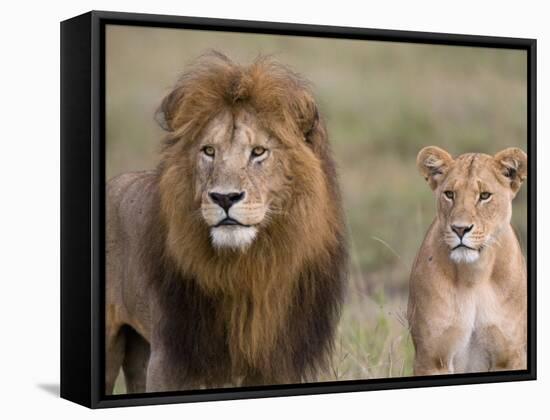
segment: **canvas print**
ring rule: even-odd
[[[525,50],[229,32],[108,24],[105,29],[105,339],[104,394],[132,394],[506,371],[527,370],[527,106],[527,54]]]

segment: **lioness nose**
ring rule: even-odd
[[[465,234],[470,231],[471,231],[474,225],[472,224],[473,225],[465,226],[451,225],[452,230],[457,234],[460,239],[462,239]]]
[[[244,191],[242,192],[234,192],[225,194],[213,192],[210,192],[209,195],[213,202],[217,204],[221,207],[227,212],[232,205],[242,200],[245,195]]]

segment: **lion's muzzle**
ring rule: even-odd
[[[446,240],[450,248],[450,258],[456,263],[472,263],[477,261],[479,257],[480,248],[472,238],[474,226],[473,224],[457,223],[459,224],[454,223],[450,225],[450,231],[447,236]]]
[[[249,203],[246,191],[230,190],[232,191],[220,190],[221,191],[211,190],[205,196],[201,208],[203,216],[210,228],[210,235],[212,243],[216,248],[228,248],[244,250],[249,247],[256,237],[257,231],[256,225],[262,221],[265,215],[264,205]]]

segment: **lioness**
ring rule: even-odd
[[[470,152],[454,159],[448,153],[434,145],[420,150],[417,159],[418,169],[436,194],[437,214],[416,257],[411,274],[408,310],[408,318],[416,353],[413,374],[418,375],[526,369],[526,301],[527,283],[526,264],[516,235],[510,223],[512,212],[512,202],[527,174],[527,155],[518,148],[508,148],[492,156]]]

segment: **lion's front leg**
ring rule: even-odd
[[[415,351],[414,374],[418,376],[427,375],[453,374],[460,367],[455,366],[456,355],[463,351],[469,340],[469,330],[456,326],[451,326],[441,330],[438,334],[432,332],[421,334],[413,334],[413,341],[415,345]]]
[[[186,384],[184,378],[177,372],[179,371],[167,357],[163,349],[156,349],[152,350],[147,371],[146,388],[146,392],[156,392],[175,391],[188,389],[190,384]]]
[[[439,375],[446,374],[450,374],[455,373],[452,364],[452,358],[450,354],[437,346],[437,343],[424,343],[416,345],[414,365],[413,366],[413,372],[415,376]]]
[[[445,374],[451,374],[454,372],[450,358],[450,357],[443,358],[439,358],[433,357],[429,354],[425,354],[417,353],[415,360],[413,369],[415,376],[440,375]]]
[[[482,329],[480,334],[483,338],[483,342],[490,359],[490,366],[489,370],[493,371],[504,370],[523,370],[527,368],[527,363],[526,339],[522,333],[515,337],[511,337],[503,332],[503,330],[495,325],[491,325]]]

